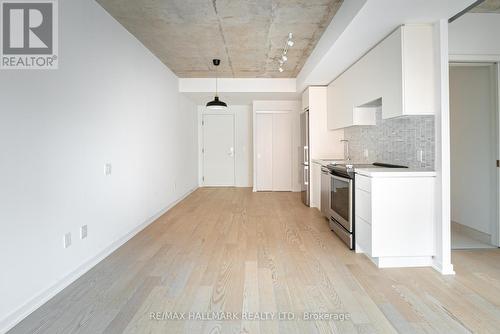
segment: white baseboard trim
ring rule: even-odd
[[[432,256],[412,256],[390,257],[372,257],[364,252],[364,251],[357,243],[355,253],[364,253],[365,256],[374,263],[377,268],[399,268],[422,267],[434,267],[433,258]]]
[[[380,268],[397,268],[420,267],[428,267],[432,266],[432,256],[405,256],[401,257],[381,257],[374,259],[379,269]]]
[[[438,272],[443,275],[455,275],[455,273],[453,265],[451,263],[445,266],[440,262],[438,262],[434,259],[432,266],[432,268]]]
[[[22,306],[4,318],[0,320],[0,333],[4,334],[15,326],[25,318],[60,292],[71,284],[120,247],[176,205],[195,191],[199,187],[195,187],[183,195],[177,200],[167,206],[125,235],[107,247],[102,251],[90,259],[85,262],[75,270],[51,287],[44,291]]]

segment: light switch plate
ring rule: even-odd
[[[417,158],[419,162],[423,162],[423,150],[418,150],[417,157]]]
[[[63,243],[64,248],[66,248],[70,247],[72,242],[71,237],[71,233],[66,233],[64,236],[64,245]]]
[[[80,238],[83,239],[87,238],[88,233],[88,229],[87,225],[83,225],[82,227],[81,225],[80,232]]]
[[[111,163],[106,163],[104,168],[104,172],[106,176],[110,176],[112,173],[112,167]]]

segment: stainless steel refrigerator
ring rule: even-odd
[[[310,166],[309,143],[309,109],[306,109],[300,116],[300,128],[301,136],[299,152],[300,160],[301,162],[299,168],[301,179],[301,193],[302,201],[306,206],[310,206]]]

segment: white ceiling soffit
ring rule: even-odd
[[[220,78],[218,81],[218,88],[220,99],[231,105],[250,104],[255,100],[299,100],[301,95],[296,91],[296,79],[292,78]],[[204,105],[205,103],[213,98],[215,90],[215,78],[179,78],[179,92],[186,96],[195,103]]]
[[[447,19],[474,3],[474,0],[350,0],[345,1],[328,27],[299,74],[297,78],[297,88],[299,92],[312,85],[327,85],[391,32],[401,24],[435,22],[441,19]]]
[[[249,105],[256,101],[299,101],[302,95],[298,93],[252,93],[232,92],[230,93],[223,93],[220,97],[222,101],[227,103],[229,107],[236,105]],[[183,95],[187,97],[192,101],[198,105],[205,105],[209,101],[213,100],[213,93],[183,93]]]
[[[218,92],[230,92],[261,93],[292,92],[290,93],[296,92],[296,79],[292,78],[218,78]],[[216,81],[215,78],[179,78],[179,91],[182,93],[205,92],[214,92],[216,87],[215,86]]]

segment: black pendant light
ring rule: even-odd
[[[206,106],[209,109],[214,110],[223,109],[227,108],[227,104],[224,102],[219,100],[218,93],[218,83],[217,72],[217,68],[220,64],[220,60],[218,59],[213,59],[213,65],[215,66],[216,70],[216,90],[214,100],[207,103]]]

